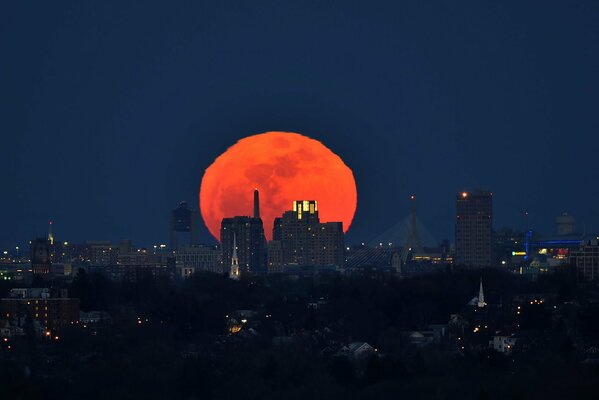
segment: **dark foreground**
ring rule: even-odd
[[[400,398],[445,399],[596,399],[599,392],[599,294],[595,285],[583,285],[567,274],[542,277],[535,283],[495,270],[485,270],[482,274],[488,306],[483,309],[466,305],[477,294],[481,272],[442,273],[403,280],[378,274],[344,278],[336,276],[292,280],[279,277],[234,282],[218,275],[198,274],[183,283],[158,282],[149,278],[135,284],[120,284],[83,272],[68,286],[72,296],[80,297],[82,311],[100,310],[109,313],[110,320],[66,327],[57,340],[37,336],[28,328],[23,336],[4,343],[0,353],[0,399],[338,399],[396,399]],[[499,332],[509,332],[518,341],[505,354],[494,350],[488,345]],[[431,324],[442,330],[440,335],[431,335]],[[10,287],[4,284],[1,295],[5,296]]]

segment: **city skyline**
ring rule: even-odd
[[[529,210],[523,210],[520,216],[519,226],[498,225],[494,223],[491,227],[494,232],[505,228],[523,232],[529,230],[548,237],[559,235],[559,219],[566,216],[572,220],[574,233],[588,236],[597,233],[588,228],[587,224],[577,219],[575,214],[567,212],[562,212],[552,217],[548,218],[546,222],[547,230],[539,230],[531,224],[530,214]],[[159,233],[160,238],[152,242],[144,242],[135,237],[98,237],[94,236],[77,238],[67,237],[59,231],[58,240],[76,243],[82,243],[98,241],[106,241],[116,243],[123,240],[132,240],[141,247],[148,248],[157,244],[161,245],[172,244],[174,232],[173,223],[173,216],[166,211],[165,216],[167,224]],[[0,244],[1,250],[14,254],[27,250],[24,246],[40,238],[54,238],[56,221],[52,220],[44,222],[45,230],[41,229],[32,234],[28,238],[21,242],[12,241],[9,245]],[[210,234],[198,211],[191,207],[192,215],[196,218],[195,223],[197,227],[193,228],[192,243],[211,245],[221,243]],[[390,228],[393,229],[393,225],[389,225],[384,228],[380,227],[378,233],[370,235],[366,238],[356,238],[349,240],[347,244],[374,243],[372,238],[381,237],[381,233]],[[447,239],[453,244],[456,240],[455,203],[453,213],[449,218],[453,221],[452,232],[448,237],[433,237],[437,245]],[[410,204],[414,202],[416,197],[411,193],[405,201],[406,205],[406,213],[392,224],[397,225],[402,221],[410,218]],[[254,206],[250,204],[247,213],[236,215],[225,216],[224,218],[243,217],[250,217]],[[452,199],[465,193],[476,192],[482,190],[478,188],[470,191],[460,191],[454,194]],[[197,240],[198,230],[202,230],[206,232],[201,240]],[[178,208],[187,206],[187,201],[181,200]],[[425,221],[430,219],[419,214],[419,219],[421,218]],[[393,243],[393,246],[401,247],[403,243]],[[352,237],[350,228],[346,235]],[[425,223],[424,226],[426,230],[431,227]],[[171,214],[175,211],[171,204]],[[495,205],[492,211],[495,215]]]
[[[5,2],[0,13],[0,345],[0,399],[63,400],[382,399],[595,399],[599,390],[599,178],[595,164],[599,142],[599,0],[448,1],[242,0],[177,2],[119,0],[42,2]]]
[[[145,19],[135,18],[140,9],[131,5],[114,14],[109,5],[39,5],[39,12],[32,16],[24,4],[12,3],[3,16],[2,57],[0,126],[5,142],[0,169],[5,171],[0,209],[3,226],[0,243],[10,247],[45,232],[47,220],[56,220],[58,233],[73,240],[135,238],[143,243],[159,242],[168,223],[167,210],[183,199],[194,205],[203,172],[217,156],[242,137],[275,129],[300,132],[324,143],[342,157],[355,173],[360,199],[348,240],[352,242],[370,239],[409,214],[408,195],[417,194],[420,216],[438,239],[452,237],[453,196],[461,191],[486,188],[495,192],[496,226],[524,226],[522,212],[528,209],[530,225],[548,233],[556,216],[567,211],[590,231],[599,231],[598,187],[586,184],[597,177],[591,162],[597,142],[597,51],[596,5],[590,1],[573,8],[552,0],[541,7],[530,1],[515,5],[383,3],[379,5],[330,3],[326,6],[300,6],[303,13],[275,2],[265,9],[208,4],[164,9],[155,3],[145,4]],[[199,241],[208,241],[208,233],[202,226]],[[285,21],[285,29],[279,29],[276,21]]]

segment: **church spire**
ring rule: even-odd
[[[54,238],[52,228],[53,222],[51,221],[49,221],[48,236],[48,240],[51,246],[52,245],[54,244]]]
[[[231,260],[230,272],[229,273],[229,278],[236,280],[238,280],[240,276],[239,263],[237,252],[236,238],[236,234],[234,232],[233,250]]]
[[[478,307],[481,308],[486,306],[486,304],[484,300],[484,294],[483,287],[482,278],[481,276],[480,283],[478,299]]]

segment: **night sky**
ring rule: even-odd
[[[204,169],[225,149],[244,136],[271,130],[296,131],[319,140],[341,156],[354,173],[358,188],[358,210],[348,236],[348,242],[368,241],[408,215],[408,194],[415,193],[420,218],[437,239],[454,239],[455,194],[478,187],[494,192],[495,229],[506,225],[523,229],[522,209],[530,210],[530,226],[551,235],[554,217],[567,210],[589,231],[599,231],[599,193],[597,159],[599,144],[599,1],[414,1],[408,2],[278,1],[151,2],[104,1],[4,2],[0,10],[0,127],[1,147],[0,246],[15,246],[46,232],[48,219],[55,220],[55,237],[68,241],[132,239],[139,246],[168,241],[169,210],[185,199],[197,207],[199,185]],[[201,239],[208,243],[212,238],[203,227]]]

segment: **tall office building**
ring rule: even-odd
[[[275,273],[279,273],[283,272],[283,261],[282,242],[279,240],[271,240],[267,246],[267,272],[270,274]]]
[[[228,271],[233,255],[234,248],[236,248],[238,264],[241,275],[250,274],[262,274],[266,273],[266,242],[262,220],[259,216],[259,197],[257,189],[254,193],[254,216],[237,216],[230,218],[222,218],[220,238],[222,249],[222,260],[225,271]]]
[[[492,254],[492,193],[487,191],[482,191],[477,191],[460,193],[456,198],[456,245],[455,264],[472,268],[482,268],[491,266]]]
[[[273,237],[277,237],[281,241],[282,263],[315,266],[334,266],[342,268],[344,263],[344,234],[341,222],[333,222],[321,223],[318,214],[317,202],[313,200],[299,200],[293,202],[293,209],[284,213],[281,219],[275,222],[273,230]]]
[[[179,246],[186,245],[193,245],[197,244],[198,224],[198,216],[197,211],[189,208],[187,202],[182,201],[176,209],[172,210],[171,214],[170,229],[170,244],[172,250],[177,250]]]
[[[31,242],[31,262],[32,270],[33,274],[40,275],[46,275],[50,274],[51,270],[51,262],[50,243],[47,239],[43,238],[38,238]]]
[[[276,217],[273,222],[273,240],[279,241],[282,240],[282,217]]]

